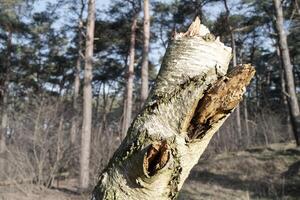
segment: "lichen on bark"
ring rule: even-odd
[[[180,33],[175,35],[165,54],[156,82],[141,112],[134,120],[129,129],[125,138],[105,169],[101,174],[97,185],[93,191],[93,200],[108,199],[127,199],[136,200],[159,199],[163,200],[175,199],[190,171],[197,162],[212,137],[241,99],[244,90],[242,90],[249,82],[255,70],[249,65],[242,66],[225,76],[231,57],[231,48],[227,47],[212,35],[204,25],[200,24],[200,20],[196,19],[186,33]]]

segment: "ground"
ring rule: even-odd
[[[263,148],[254,148],[244,151],[233,153],[227,153],[221,154],[210,160],[206,161],[200,161],[198,165],[194,168],[185,184],[183,189],[180,195],[180,199],[188,200],[213,199],[226,199],[230,200],[237,199],[300,199],[300,148],[295,148],[295,144],[276,144]]]
[[[226,153],[220,154],[209,160],[200,160],[199,164],[194,167],[179,196],[179,200],[224,199],[224,200],[245,199],[300,199],[300,148],[296,148],[294,143],[283,143],[279,144],[274,144],[267,147],[261,147],[253,148],[243,151],[231,153]],[[68,180],[60,183],[58,188],[48,189],[35,187],[33,190],[32,186],[25,187],[20,185],[17,187],[0,186],[0,200],[36,200],[40,199],[49,200],[78,200],[89,199],[87,195],[81,195],[75,192],[76,184],[76,180]]]

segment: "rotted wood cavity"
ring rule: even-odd
[[[204,97],[199,101],[197,109],[188,129],[188,138],[191,140],[196,139],[200,139],[210,127],[221,119],[229,115],[242,99],[246,87],[250,82],[255,73],[254,67],[249,64],[240,65],[235,68],[226,75],[218,79],[215,84],[210,87],[205,93]]]
[[[169,147],[166,141],[162,141],[162,142],[157,143],[150,146],[144,158],[144,168],[150,177],[157,173],[156,172],[164,167],[168,161],[170,156],[169,153]]]

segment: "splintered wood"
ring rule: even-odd
[[[196,18],[192,24],[190,26],[186,33],[184,33],[184,36],[187,36],[192,37],[198,35],[200,31],[200,28],[201,22],[199,17],[196,17]]]
[[[209,29],[201,23],[200,19],[201,18],[197,17],[195,19],[189,27],[187,31],[186,32],[182,32],[178,33],[176,31],[173,37],[174,38],[176,39],[184,37],[205,37],[207,35],[211,35]]]
[[[196,112],[191,122],[188,132],[189,139],[199,139],[207,129],[209,129],[212,125],[228,115],[238,104],[241,100],[245,91],[245,88],[250,82],[255,73],[255,69],[249,64],[244,64],[246,65],[241,65],[235,68],[226,75],[217,80],[217,82],[210,87],[206,92],[204,96],[200,101],[196,110]]]

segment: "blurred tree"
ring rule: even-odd
[[[78,106],[78,98],[80,86],[80,76],[82,59],[84,59],[83,52],[83,22],[83,13],[85,9],[86,3],[84,0],[80,0],[79,6],[78,19],[78,24],[76,32],[77,32],[76,37],[77,35],[77,54],[75,70],[74,77],[74,86],[73,101],[73,105],[74,113],[72,117],[70,136],[71,143],[74,145],[76,141],[78,131],[78,121],[77,116],[79,104]],[[76,13],[76,7],[74,10],[75,10]]]
[[[29,31],[24,24],[20,19],[21,18],[20,14],[26,6],[30,7],[30,0],[26,3],[19,0],[3,1],[0,6],[0,45],[1,43],[0,52],[0,74],[1,72],[0,81],[0,102],[2,114],[1,116],[0,137],[0,153],[6,150],[5,139],[7,134],[8,128],[8,115],[10,104],[10,83],[13,77],[12,76],[13,68],[15,64],[16,60],[16,51],[17,49],[15,44],[13,44],[13,40],[14,34],[25,34]]]
[[[127,80],[126,89],[126,98],[124,104],[124,117],[122,127],[122,131],[123,137],[124,137],[130,125],[132,116],[132,109],[133,99],[132,101],[133,91],[134,72],[135,56],[135,42],[136,38],[137,20],[138,15],[140,10],[138,3],[138,2],[131,1],[133,13],[132,21],[131,30],[130,44],[129,51],[129,62],[126,76]]]
[[[228,6],[227,0],[223,0],[226,12],[225,18],[226,20],[226,24],[228,24],[230,36],[231,45],[232,51],[232,56],[233,54],[232,60],[233,68],[237,67],[237,52],[235,38],[234,28],[232,26],[230,22],[229,24],[230,10]],[[240,106],[238,105],[235,110],[235,116],[237,128],[238,137],[241,138],[242,136],[241,115],[240,117]]]
[[[81,139],[81,144],[80,167],[80,185],[81,189],[87,189],[89,185],[89,175],[90,149],[91,137],[92,115],[92,76],[93,54],[94,35],[95,23],[95,0],[88,0],[88,8],[87,29],[86,38],[85,61],[84,79],[83,100],[83,121]]]
[[[148,75],[149,53],[150,31],[150,17],[149,0],[144,0],[143,8],[144,10],[144,21],[143,42],[143,47],[142,62],[141,81],[141,105],[143,105],[147,99],[149,87],[148,79],[149,79]]]
[[[298,146],[300,145],[299,136],[300,138],[300,113],[298,101],[296,93],[296,89],[294,83],[294,77],[292,69],[292,66],[290,58],[288,45],[287,41],[287,37],[284,28],[284,22],[283,9],[282,2],[279,0],[273,0],[274,4],[276,16],[276,25],[279,41],[278,43],[283,66],[284,68],[286,84],[288,95],[289,95],[288,100],[290,111],[292,125],[295,139]]]

